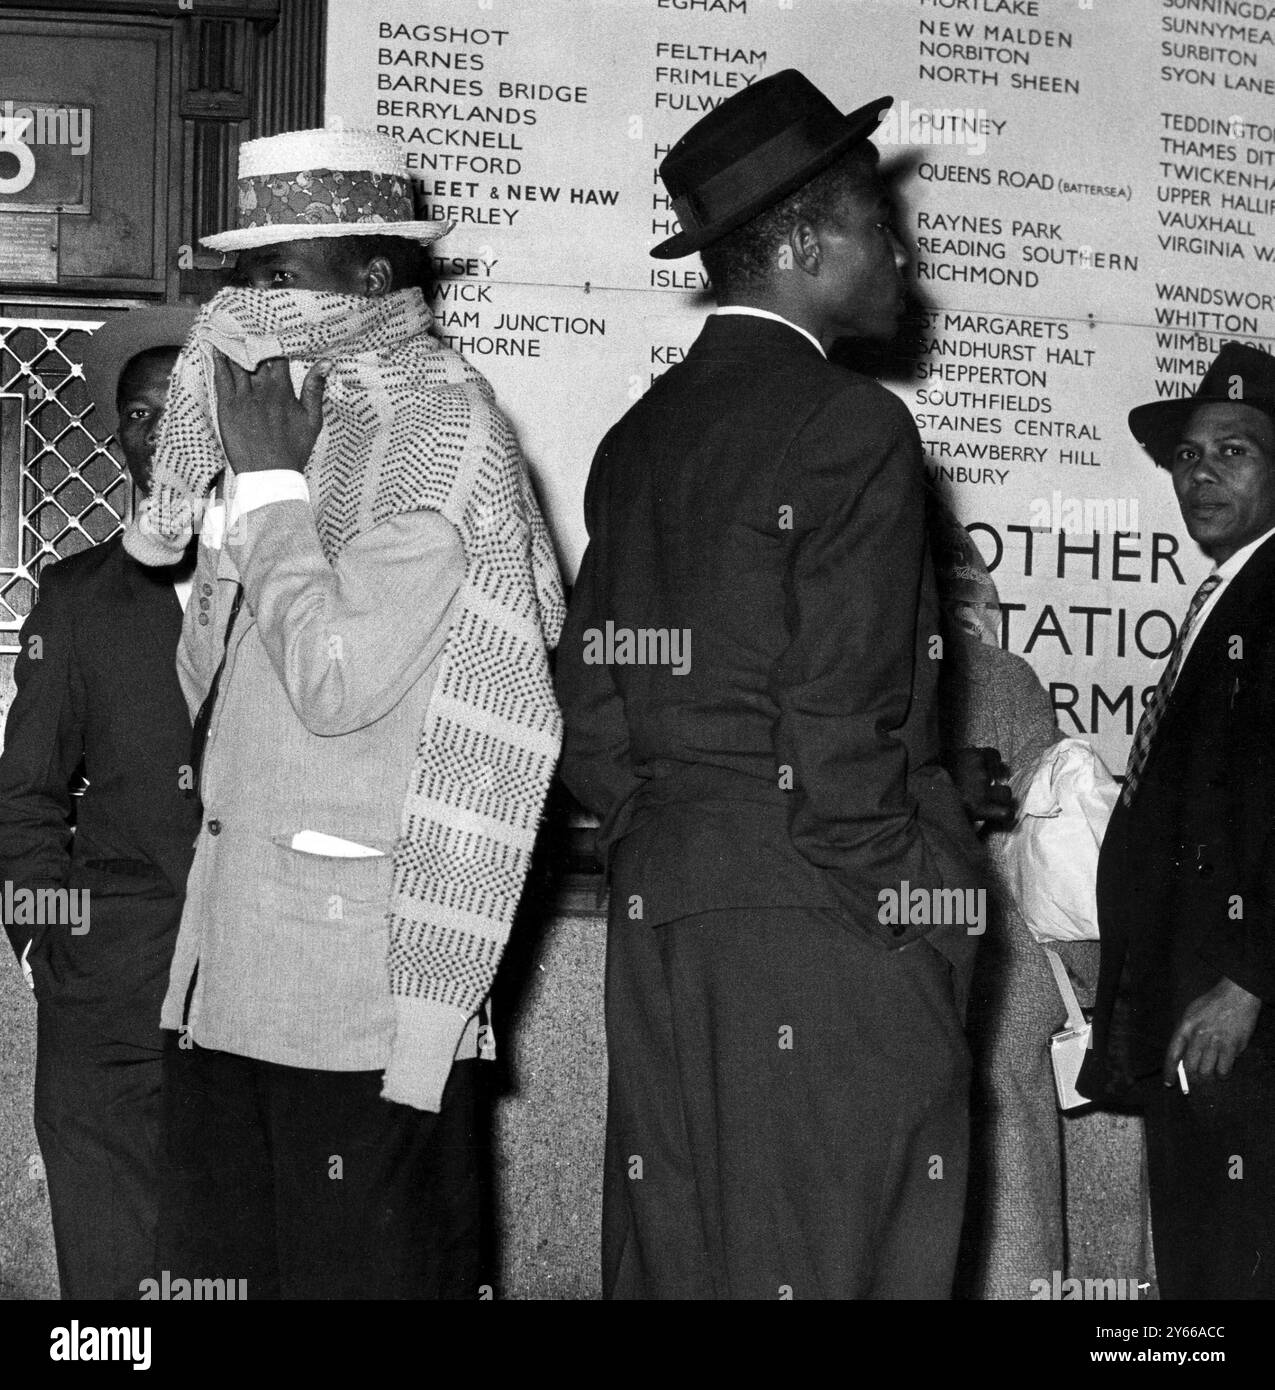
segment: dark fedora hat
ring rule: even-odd
[[[892,104],[894,98],[885,96],[844,115],[802,73],[789,68],[743,89],[703,117],[673,146],[658,168],[682,230],[653,249],[650,255],[664,260],[685,256],[717,240],[792,193],[869,135]]]
[[[95,425],[102,438],[117,431],[119,425],[116,403],[118,384],[124,369],[133,358],[149,350],[160,348],[183,348],[199,310],[193,307],[177,305],[139,309],[111,317],[93,334],[83,352],[82,372],[96,407]]]
[[[1157,401],[1130,410],[1128,421],[1131,432],[1158,466],[1171,467],[1174,452],[1190,416],[1201,405],[1216,403],[1249,405],[1265,413],[1275,422],[1275,357],[1263,350],[1235,342],[1227,342],[1201,381],[1194,395],[1185,398]]]

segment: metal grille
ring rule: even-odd
[[[16,652],[20,626],[33,604],[42,565],[106,540],[122,527],[130,504],[131,486],[125,471],[85,422],[93,410],[79,363],[84,343],[102,321],[0,318],[0,401],[15,424],[4,431],[5,445],[0,474],[0,652]]]

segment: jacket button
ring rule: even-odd
[[[216,819],[212,819],[207,824],[207,828],[210,834],[214,835],[218,835],[222,828],[221,822]]]
[[[213,587],[209,582],[204,582],[201,586],[201,592],[206,596],[210,596],[213,592]]]
[[[209,621],[209,615],[205,612],[201,611],[198,615],[198,621],[200,625],[208,625]]]

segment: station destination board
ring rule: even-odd
[[[883,379],[911,405],[925,444],[928,468],[995,568],[1004,645],[1028,657],[1053,697],[1063,732],[1088,734],[1112,767],[1122,767],[1138,713],[1193,589],[1209,566],[1184,533],[1168,480],[1141,453],[1124,424],[1131,405],[1188,391],[1227,339],[1270,346],[1275,334],[1275,5],[1248,0],[515,0],[330,0],[327,119],[392,133],[406,147],[426,216],[457,223],[437,248],[439,334],[489,376],[520,433],[570,578],[586,544],[580,502],[592,452],[605,430],[692,342],[710,302],[699,260],[652,261],[648,250],[678,227],[655,170],[674,140],[704,112],[761,77],[796,66],[846,110],[888,93],[896,101],[876,137],[895,199],[917,304],[904,352],[873,360]]]

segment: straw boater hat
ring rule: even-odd
[[[245,141],[239,150],[238,228],[200,239],[211,250],[226,252],[303,239],[365,235],[392,235],[429,243],[447,234],[453,226],[452,222],[415,220],[413,185],[402,148],[395,140],[371,131],[317,128]]]
[[[83,353],[82,371],[96,409],[94,422],[102,438],[117,432],[119,424],[116,403],[119,379],[128,363],[141,353],[158,348],[180,349],[185,343],[197,313],[196,308],[184,306],[163,306],[122,313],[110,319],[92,335]]]
[[[672,148],[658,168],[682,230],[651,250],[651,256],[665,260],[685,256],[708,245],[778,203],[869,136],[894,101],[886,95],[845,115],[799,71],[787,68],[736,93],[697,122]]]
[[[1237,342],[1227,342],[1205,375],[1193,396],[1152,402],[1135,408],[1129,413],[1128,424],[1134,436],[1159,466],[1169,468],[1187,422],[1198,407],[1212,403],[1249,405],[1275,419],[1275,357],[1260,349]]]

